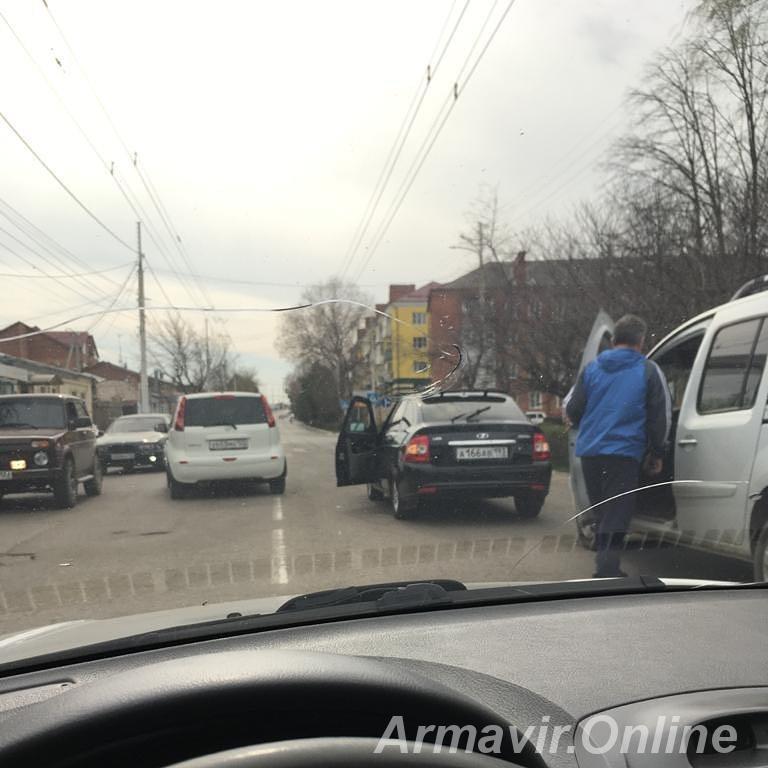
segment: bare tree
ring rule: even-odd
[[[236,356],[232,348],[231,340],[227,334],[219,332],[200,332],[178,313],[168,313],[150,327],[150,350],[156,366],[174,385],[187,392],[197,392],[211,389],[218,390],[227,389],[233,377],[236,363]]]
[[[306,306],[289,312],[283,317],[277,344],[278,351],[292,362],[307,368],[317,363],[332,371],[335,377],[338,399],[345,399],[351,394],[353,377],[359,362],[354,352],[355,333],[362,317],[373,304],[372,299],[353,284],[344,282],[336,277],[325,282],[310,287],[303,292],[302,301]]]

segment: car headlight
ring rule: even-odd
[[[49,458],[48,454],[44,451],[37,451],[33,456],[33,460],[35,464],[39,467],[43,467],[47,466],[49,462]]]

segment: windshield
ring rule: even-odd
[[[163,432],[168,431],[165,422],[155,417],[132,417],[130,418],[118,419],[111,424],[106,431],[109,433],[122,433],[158,431]]]
[[[768,576],[768,281],[768,38],[768,0],[356,0],[231,0],[221,3],[49,0],[4,3],[0,15],[0,158],[0,617],[0,634],[84,619],[110,619],[181,608],[190,622],[241,601],[284,598],[350,585],[445,578],[469,585],[630,577],[751,582]],[[25,430],[65,427],[68,435],[54,441]]]
[[[0,399],[0,428],[64,429],[65,425],[64,407],[62,402],[57,400],[38,400],[26,399]]]

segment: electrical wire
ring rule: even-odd
[[[440,115],[445,108],[445,102],[433,123],[433,128],[437,123],[437,127],[429,140],[429,131],[420,151],[425,147],[420,158],[418,152],[412,164],[413,172],[409,169],[410,178],[407,174],[400,188],[403,192],[396,197],[390,209],[391,213],[383,220],[383,224],[375,237],[364,262],[355,275],[355,280],[359,279],[381,243],[432,149],[455,106],[459,97],[468,84],[507,16],[517,0],[510,0],[463,81],[459,82],[479,39],[478,37],[464,62],[453,88],[448,97],[449,106],[441,120]],[[490,13],[485,22],[490,18]]]
[[[120,290],[106,308],[105,312],[86,328],[86,333],[91,333],[98,323],[102,321],[106,317],[106,313],[114,307],[127,287],[137,267],[136,263],[133,263],[124,282],[123,283]]]
[[[84,204],[79,198],[53,170],[42,158],[2,111],[0,111],[0,117],[26,148],[38,162],[84,212],[116,241],[133,252],[134,248],[125,241]]]
[[[99,270],[74,274],[23,274],[10,272],[8,273],[0,273],[0,277],[31,279],[69,279],[89,276],[100,275],[110,272],[121,270],[133,262],[128,262],[119,265]]]
[[[395,141],[392,146],[356,231],[344,257],[339,274],[342,278],[351,266],[363,241],[366,232],[373,218],[403,150],[430,86],[464,16],[470,1],[466,0],[437,61],[432,69],[431,64],[453,11],[455,0],[444,23],[430,59],[430,65],[427,71],[426,80],[419,80],[424,85],[418,87],[402,122]]]

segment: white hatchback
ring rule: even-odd
[[[214,481],[243,480],[267,482],[272,493],[281,494],[285,490],[287,465],[278,427],[266,398],[261,394],[242,392],[207,392],[181,396],[178,402],[172,426],[166,445],[167,480],[171,498],[180,499],[197,483]]]

